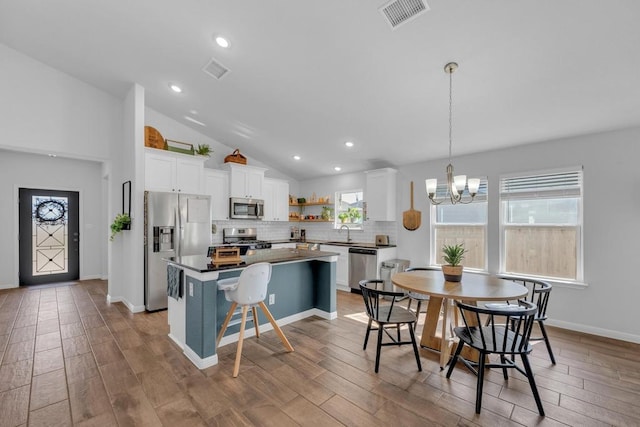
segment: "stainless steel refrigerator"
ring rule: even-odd
[[[145,306],[148,311],[153,311],[167,308],[168,301],[167,290],[167,264],[163,258],[193,255],[201,255],[205,257],[211,241],[210,196],[173,193],[150,192],[145,191],[145,222],[144,257],[145,271],[144,275],[145,289]]]

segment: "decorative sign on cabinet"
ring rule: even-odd
[[[289,182],[282,180],[265,178],[263,187],[264,213],[263,221],[288,221],[289,219],[288,205],[289,189]]]
[[[235,163],[226,163],[225,166],[230,170],[230,197],[248,198],[263,199],[264,172],[267,169],[250,166],[242,165]]]
[[[145,148],[145,189],[153,191],[174,192],[180,192],[194,194],[202,194],[203,190],[202,184],[205,158],[198,157],[149,148]]]
[[[367,220],[376,221],[396,221],[396,211],[397,207],[396,192],[396,188],[397,170],[388,168],[366,171],[366,187],[364,197],[367,203]]]

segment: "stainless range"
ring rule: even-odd
[[[245,255],[253,251],[263,249],[270,249],[272,246],[270,242],[259,240],[257,238],[257,228],[223,228],[223,245],[218,245],[225,247],[236,247],[240,248],[240,255]]]

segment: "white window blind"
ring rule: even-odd
[[[573,170],[573,171],[546,173],[533,175],[502,178],[500,184],[500,200],[521,199],[552,198],[575,197],[580,197],[582,190],[582,170]]]

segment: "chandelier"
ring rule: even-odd
[[[470,178],[467,183],[466,175],[453,176],[453,165],[451,164],[452,148],[452,74],[458,68],[458,64],[454,62],[450,62],[444,66],[445,72],[449,74],[449,163],[446,169],[447,179],[446,195],[449,197],[451,204],[455,204],[459,203],[466,204],[472,202],[478,191],[480,184],[480,179],[474,178]],[[437,183],[437,179],[426,179],[425,181],[427,194],[432,204],[437,205],[441,204],[446,199],[436,200]],[[463,199],[465,187],[467,187],[469,198]]]

